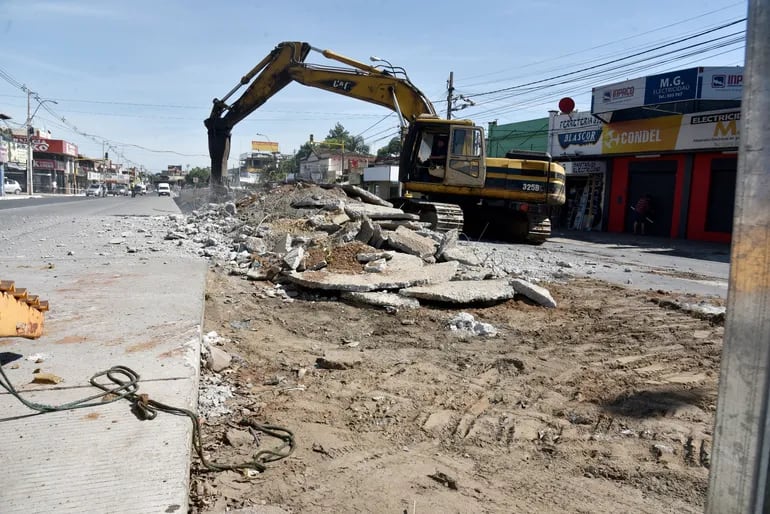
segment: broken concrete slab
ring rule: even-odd
[[[286,278],[291,282],[307,288],[353,292],[364,292],[382,290],[400,289],[417,285],[423,285],[435,283],[448,282],[457,270],[457,262],[448,262],[428,266],[424,266],[401,270],[394,270],[389,264],[389,269],[382,273],[350,274],[319,271],[291,272],[286,274]]]
[[[419,216],[412,214],[406,213],[400,209],[363,203],[347,203],[344,208],[345,213],[352,219],[360,219],[365,216],[373,220],[388,220],[399,219],[419,221]]]
[[[382,251],[384,252],[364,252],[356,254],[356,260],[361,263],[367,263],[373,261],[382,259],[389,260],[393,258],[394,254],[393,252]]]
[[[299,246],[300,247],[295,247],[285,254],[283,261],[290,270],[296,270],[300,265],[305,256],[305,251],[303,247]]]
[[[455,281],[430,285],[405,288],[399,291],[401,295],[426,301],[430,301],[457,304],[486,303],[503,301],[513,298],[516,293],[515,288],[511,285],[509,280],[483,280],[479,281]]]
[[[409,254],[418,256],[424,259],[434,254],[436,247],[435,243],[432,239],[419,235],[412,231],[403,227],[398,227],[395,232],[391,232],[388,237],[388,245],[395,249]]]
[[[420,269],[426,265],[425,261],[418,256],[396,252],[390,252],[391,256],[388,262],[389,269],[393,271],[399,271]]]
[[[416,231],[420,230],[424,230],[425,228],[429,227],[429,223],[416,221],[406,220],[378,220],[378,224],[384,229],[389,230],[395,230],[402,225],[405,228]]]
[[[538,304],[548,308],[555,308],[557,305],[555,301],[548,290],[542,287],[521,279],[511,279],[510,282],[517,294],[520,294],[528,298]]]
[[[310,195],[291,202],[291,207],[299,209],[313,209],[336,210],[343,208],[344,202],[338,198],[322,197],[318,195]]]
[[[349,197],[357,198],[366,203],[387,207],[393,207],[393,204],[366,190],[354,185],[345,184],[340,187]]]
[[[374,235],[374,226],[372,222],[367,216],[362,218],[361,223],[360,229],[355,238],[357,240],[367,245]]]
[[[387,262],[384,258],[368,262],[364,265],[363,270],[368,273],[380,273],[384,272],[387,268]]]
[[[470,266],[480,266],[483,262],[482,258],[475,252],[469,248],[458,246],[445,248],[441,253],[441,260],[448,261],[455,261]]]
[[[444,253],[448,250],[453,249],[457,247],[457,243],[459,239],[459,233],[457,229],[451,229],[443,235],[442,239],[435,254],[436,259],[440,260]]]
[[[417,299],[405,297],[395,293],[385,292],[346,292],[341,295],[342,299],[355,303],[359,303],[379,307],[394,309],[415,309],[420,307],[420,303]]]

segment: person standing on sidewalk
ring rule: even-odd
[[[632,208],[634,212],[633,232],[636,234],[645,235],[646,231],[646,225],[651,222],[650,216],[652,213],[652,196],[648,193],[641,197]]]

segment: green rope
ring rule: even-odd
[[[203,466],[211,471],[218,471],[242,469],[252,469],[263,473],[267,468],[265,464],[283,459],[292,454],[295,448],[294,434],[288,429],[277,426],[260,424],[252,420],[242,419],[240,423],[282,441],[283,445],[273,450],[261,450],[254,454],[251,461],[235,464],[221,464],[208,461],[204,455],[202,447],[200,421],[196,414],[190,410],[167,405],[151,399],[145,394],[138,394],[140,377],[136,372],[125,366],[116,366],[96,374],[90,378],[90,384],[104,392],[81,399],[60,405],[48,405],[28,401],[20,395],[8,378],[0,364],[0,386],[7,391],[29,409],[42,413],[56,412],[100,406],[120,400],[128,400],[131,404],[131,410],[140,420],[151,420],[156,418],[158,412],[187,417],[191,420],[193,428],[193,446]],[[111,383],[102,383],[97,380],[105,376]]]

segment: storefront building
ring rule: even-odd
[[[32,191],[38,193],[74,193],[76,183],[75,178],[75,164],[77,156],[77,146],[67,141],[50,139],[34,135],[31,140],[33,146],[32,173]],[[14,135],[14,139],[18,144],[26,146],[27,140],[26,136]],[[25,168],[20,183],[27,184],[27,172]]]
[[[568,203],[563,221],[568,228],[606,230],[612,232],[631,232],[633,222],[633,207],[640,197],[650,194],[654,201],[647,235],[728,243],[731,239],[740,124],[743,69],[739,67],[690,68],[691,69],[645,77],[593,89],[591,113],[552,113],[549,130],[549,151],[555,160],[563,161],[568,170]]]

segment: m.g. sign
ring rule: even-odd
[[[644,105],[650,105],[696,99],[699,68],[690,69],[649,76],[646,77],[645,98]]]

